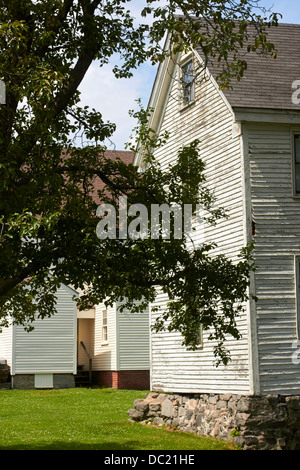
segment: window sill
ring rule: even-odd
[[[203,350],[204,349],[202,345],[200,347],[200,345],[195,348],[197,349],[187,348],[186,347],[186,351],[188,351],[190,353],[196,353]]]
[[[198,342],[200,343],[196,345],[196,349],[194,351],[200,350],[204,348],[204,345],[202,340],[201,342]],[[187,347],[186,350],[191,351],[193,351],[193,349],[189,347]]]
[[[110,344],[107,342],[103,342],[102,341],[101,346],[107,346]]]
[[[184,112],[186,111],[195,105],[196,101],[195,99],[193,100],[187,104],[184,105],[180,107],[180,112]]]

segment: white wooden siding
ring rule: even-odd
[[[76,303],[72,301],[72,297],[75,293],[74,291],[65,286],[61,286],[57,293],[57,313],[50,318],[38,319],[34,322],[34,330],[27,333],[21,325],[13,325],[13,347],[12,374],[49,373],[76,373],[76,334],[77,329],[76,324]]]
[[[11,367],[12,363],[12,325],[9,326],[1,329],[0,336],[0,359],[2,359],[6,360],[8,365]]]
[[[118,326],[118,370],[147,370],[150,366],[149,357],[150,353],[149,336],[149,311],[148,308],[145,312],[137,313],[132,313],[127,310],[121,311],[117,310]]]
[[[218,204],[224,207],[229,216],[228,220],[221,221],[216,228],[206,226],[196,231],[193,238],[196,243],[215,241],[219,246],[215,253],[223,253],[235,260],[246,239],[245,218],[243,196],[243,168],[241,162],[241,151],[240,136],[233,132],[233,116],[213,82],[209,80],[196,88],[196,103],[183,111],[180,111],[177,92],[179,83],[174,81],[162,121],[161,132],[168,130],[170,138],[164,147],[156,151],[156,159],[164,166],[173,163],[181,146],[189,143],[196,139],[200,139],[200,154],[206,165],[207,185],[216,193]],[[237,341],[229,338],[227,345],[231,352],[232,362],[226,367],[214,368],[213,343],[209,342],[206,334],[204,335],[203,348],[196,352],[187,351],[181,344],[182,340],[179,334],[166,332],[151,335],[151,389],[178,392],[224,392],[251,393],[249,369],[248,321],[246,312],[238,321],[238,327],[243,339]],[[164,295],[158,295],[157,302],[163,309],[167,300]]]
[[[251,175],[251,191],[252,215],[256,225],[255,251],[257,270],[255,274],[256,294],[258,298],[257,307],[257,334],[260,371],[261,393],[278,393],[283,394],[300,393],[300,366],[292,362],[292,355],[295,350],[292,346],[297,337],[296,297],[295,292],[295,264],[294,257],[300,254],[300,198],[293,198],[293,185],[292,172],[293,160],[292,129],[287,125],[247,124],[244,131],[247,135],[248,145],[248,153]]]
[[[107,307],[108,329],[108,341],[103,344],[102,337],[102,311],[106,308],[104,304],[97,305],[95,309],[94,351],[93,358],[93,370],[103,371],[114,370],[144,370],[149,369],[149,310],[142,313],[131,313],[126,310],[120,312],[117,307],[119,304],[115,303],[112,307]]]

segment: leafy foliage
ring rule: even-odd
[[[163,6],[156,9],[152,0],[147,0],[142,12],[145,22],[136,23],[124,0],[23,0],[0,1],[0,75],[6,86],[6,104],[0,107],[0,306],[2,325],[6,325],[9,314],[17,322],[30,326],[35,316],[44,317],[55,313],[55,292],[61,282],[85,291],[81,301],[81,308],[108,298],[109,302],[126,298],[126,305],[136,308],[133,300],[153,301],[156,294],[156,286],[163,288],[170,297],[169,312],[161,320],[172,319],[169,328],[181,330],[187,345],[193,345],[191,332],[197,322],[216,330],[216,338],[222,343],[226,332],[238,336],[235,325],[235,315],[240,311],[233,304],[245,301],[246,278],[252,263],[248,250],[239,265],[234,265],[224,258],[209,258],[210,245],[190,252],[186,246],[186,239],[99,240],[95,232],[99,220],[96,214],[97,202],[93,196],[95,179],[102,182],[97,199],[115,204],[120,196],[126,196],[131,204],[159,204],[172,202],[205,205],[210,223],[216,223],[223,214],[222,209],[214,209],[214,197],[205,187],[204,167],[198,155],[196,142],[179,152],[177,165],[163,172],[153,160],[151,149],[162,144],[165,136],[156,136],[147,129],[145,112],[139,111],[140,139],[147,154],[147,167],[141,175],[136,168],[105,156],[105,141],[114,133],[115,125],[105,121],[98,110],[80,107],[78,87],[94,59],[102,66],[116,54],[120,55],[120,65],[113,68],[116,77],[130,77],[137,66],[147,60],[158,62],[170,53],[161,43],[166,32],[172,33],[174,48],[178,50],[200,46],[205,58],[216,57],[220,65],[220,83],[227,86],[232,76],[241,77],[247,64],[239,56],[238,51],[247,43],[249,48],[275,54],[274,46],[268,42],[266,32],[268,26],[277,23],[277,16],[263,17],[253,11],[259,2],[245,0],[219,1],[170,0]],[[76,131],[91,143],[82,149],[76,148],[71,137]],[[217,313],[219,307],[223,308],[223,316]],[[148,21],[147,15],[153,15],[153,22]],[[195,278],[200,280],[195,291]],[[194,22],[194,15],[202,20]]]

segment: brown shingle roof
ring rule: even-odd
[[[110,150],[106,150],[105,153],[105,157],[109,158],[113,160],[114,160],[118,158],[127,164],[133,163],[134,153],[135,152],[129,151]]]
[[[295,110],[300,111],[300,105],[292,103],[292,95],[295,91],[292,87],[293,82],[300,79],[300,25],[292,24],[285,24],[281,23],[276,27],[271,27],[268,31],[268,38],[275,46],[278,51],[277,58],[275,59],[269,56],[263,56],[256,53],[247,53],[245,57],[248,67],[241,81],[232,80],[231,85],[234,89],[223,91],[232,107],[260,108],[284,110]],[[208,67],[213,76],[217,76],[219,70],[211,64]]]
[[[133,163],[134,156],[134,152],[130,151],[106,150],[104,156],[108,159],[114,160],[119,159],[124,163],[128,165]],[[105,184],[99,177],[95,177],[93,183],[93,190],[92,194],[91,194],[94,200],[97,204],[100,204],[101,202],[98,195],[98,191],[102,190],[105,188]]]

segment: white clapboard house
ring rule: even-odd
[[[50,318],[38,319],[33,324],[35,330],[28,332],[20,325],[11,325],[0,332],[0,363],[9,366],[12,388],[67,388],[77,385],[99,385],[116,388],[137,389],[149,389],[150,373],[149,324],[149,309],[137,314],[119,310],[119,304],[115,303],[109,308],[103,304],[92,306],[89,310],[79,311],[73,296],[79,297],[81,292],[76,292],[70,287],[62,285],[57,293],[57,313]],[[107,151],[107,158],[119,158],[125,163],[132,163],[134,153],[125,151]],[[96,180],[94,197],[97,201],[97,190],[102,189],[102,181]]]
[[[148,390],[150,386],[149,311],[148,309],[141,313],[132,313],[127,310],[122,311],[119,309],[120,303],[116,302],[111,306],[100,304],[87,311],[78,311],[78,368],[84,371],[86,376],[87,371],[92,371],[92,380],[94,384],[121,389],[137,389]],[[81,373],[79,369],[78,374],[78,383]]]
[[[73,297],[79,296],[74,290],[62,284],[56,293],[57,299],[56,312],[51,318],[37,319],[33,322],[34,329],[30,332],[25,330],[23,326],[11,323],[8,327],[3,328],[0,334],[0,362],[5,360],[10,370],[12,388],[68,388],[75,385],[74,378],[77,372],[77,305]]]
[[[119,310],[120,303],[116,302],[111,306],[107,307],[103,304],[93,306],[89,311],[78,311],[78,374],[77,381],[88,372],[94,384],[115,388],[140,389],[149,389],[150,379],[149,309],[137,314]],[[112,159],[118,159],[127,164],[133,163],[134,153],[129,151],[106,151],[105,157]],[[103,182],[97,178],[94,182],[94,197],[97,204],[101,203],[97,195],[97,191],[103,189]]]
[[[256,271],[251,281],[251,292],[258,297],[258,302],[250,301],[245,307],[245,313],[238,320],[238,328],[242,335],[240,340],[229,339],[227,344],[233,360],[226,366],[214,367],[213,344],[203,334],[202,345],[196,352],[183,348],[180,334],[167,332],[151,334],[151,389],[168,392],[193,393],[280,394],[300,394],[299,334],[300,296],[300,94],[297,90],[300,86],[300,25],[281,24],[268,32],[279,53],[276,60],[251,53],[247,55],[248,69],[240,82],[232,82],[233,90],[221,91],[216,82],[217,69],[208,64],[203,81],[196,79],[192,82],[187,71],[195,73],[203,61],[200,50],[166,59],[159,67],[149,104],[153,111],[149,125],[158,133],[169,132],[169,141],[155,153],[156,158],[163,166],[172,163],[181,147],[199,138],[200,154],[206,165],[207,185],[215,192],[218,204],[225,209],[230,218],[213,227],[199,225],[193,237],[195,242],[214,241],[219,245],[215,253],[223,253],[234,261],[242,247],[254,240]],[[166,304],[167,298],[159,293],[157,303],[162,307]],[[143,165],[137,153],[134,164]]]
[[[34,330],[27,332],[22,325],[12,324],[8,327],[2,329],[0,333],[0,363],[9,366],[11,388],[67,388],[79,385],[98,385],[122,389],[149,389],[149,312],[135,313],[118,310],[119,303],[115,303],[109,307],[101,304],[84,311],[78,311],[75,298],[79,296],[74,290],[62,284],[57,293],[57,311],[53,316],[42,319],[37,319],[33,322]]]

